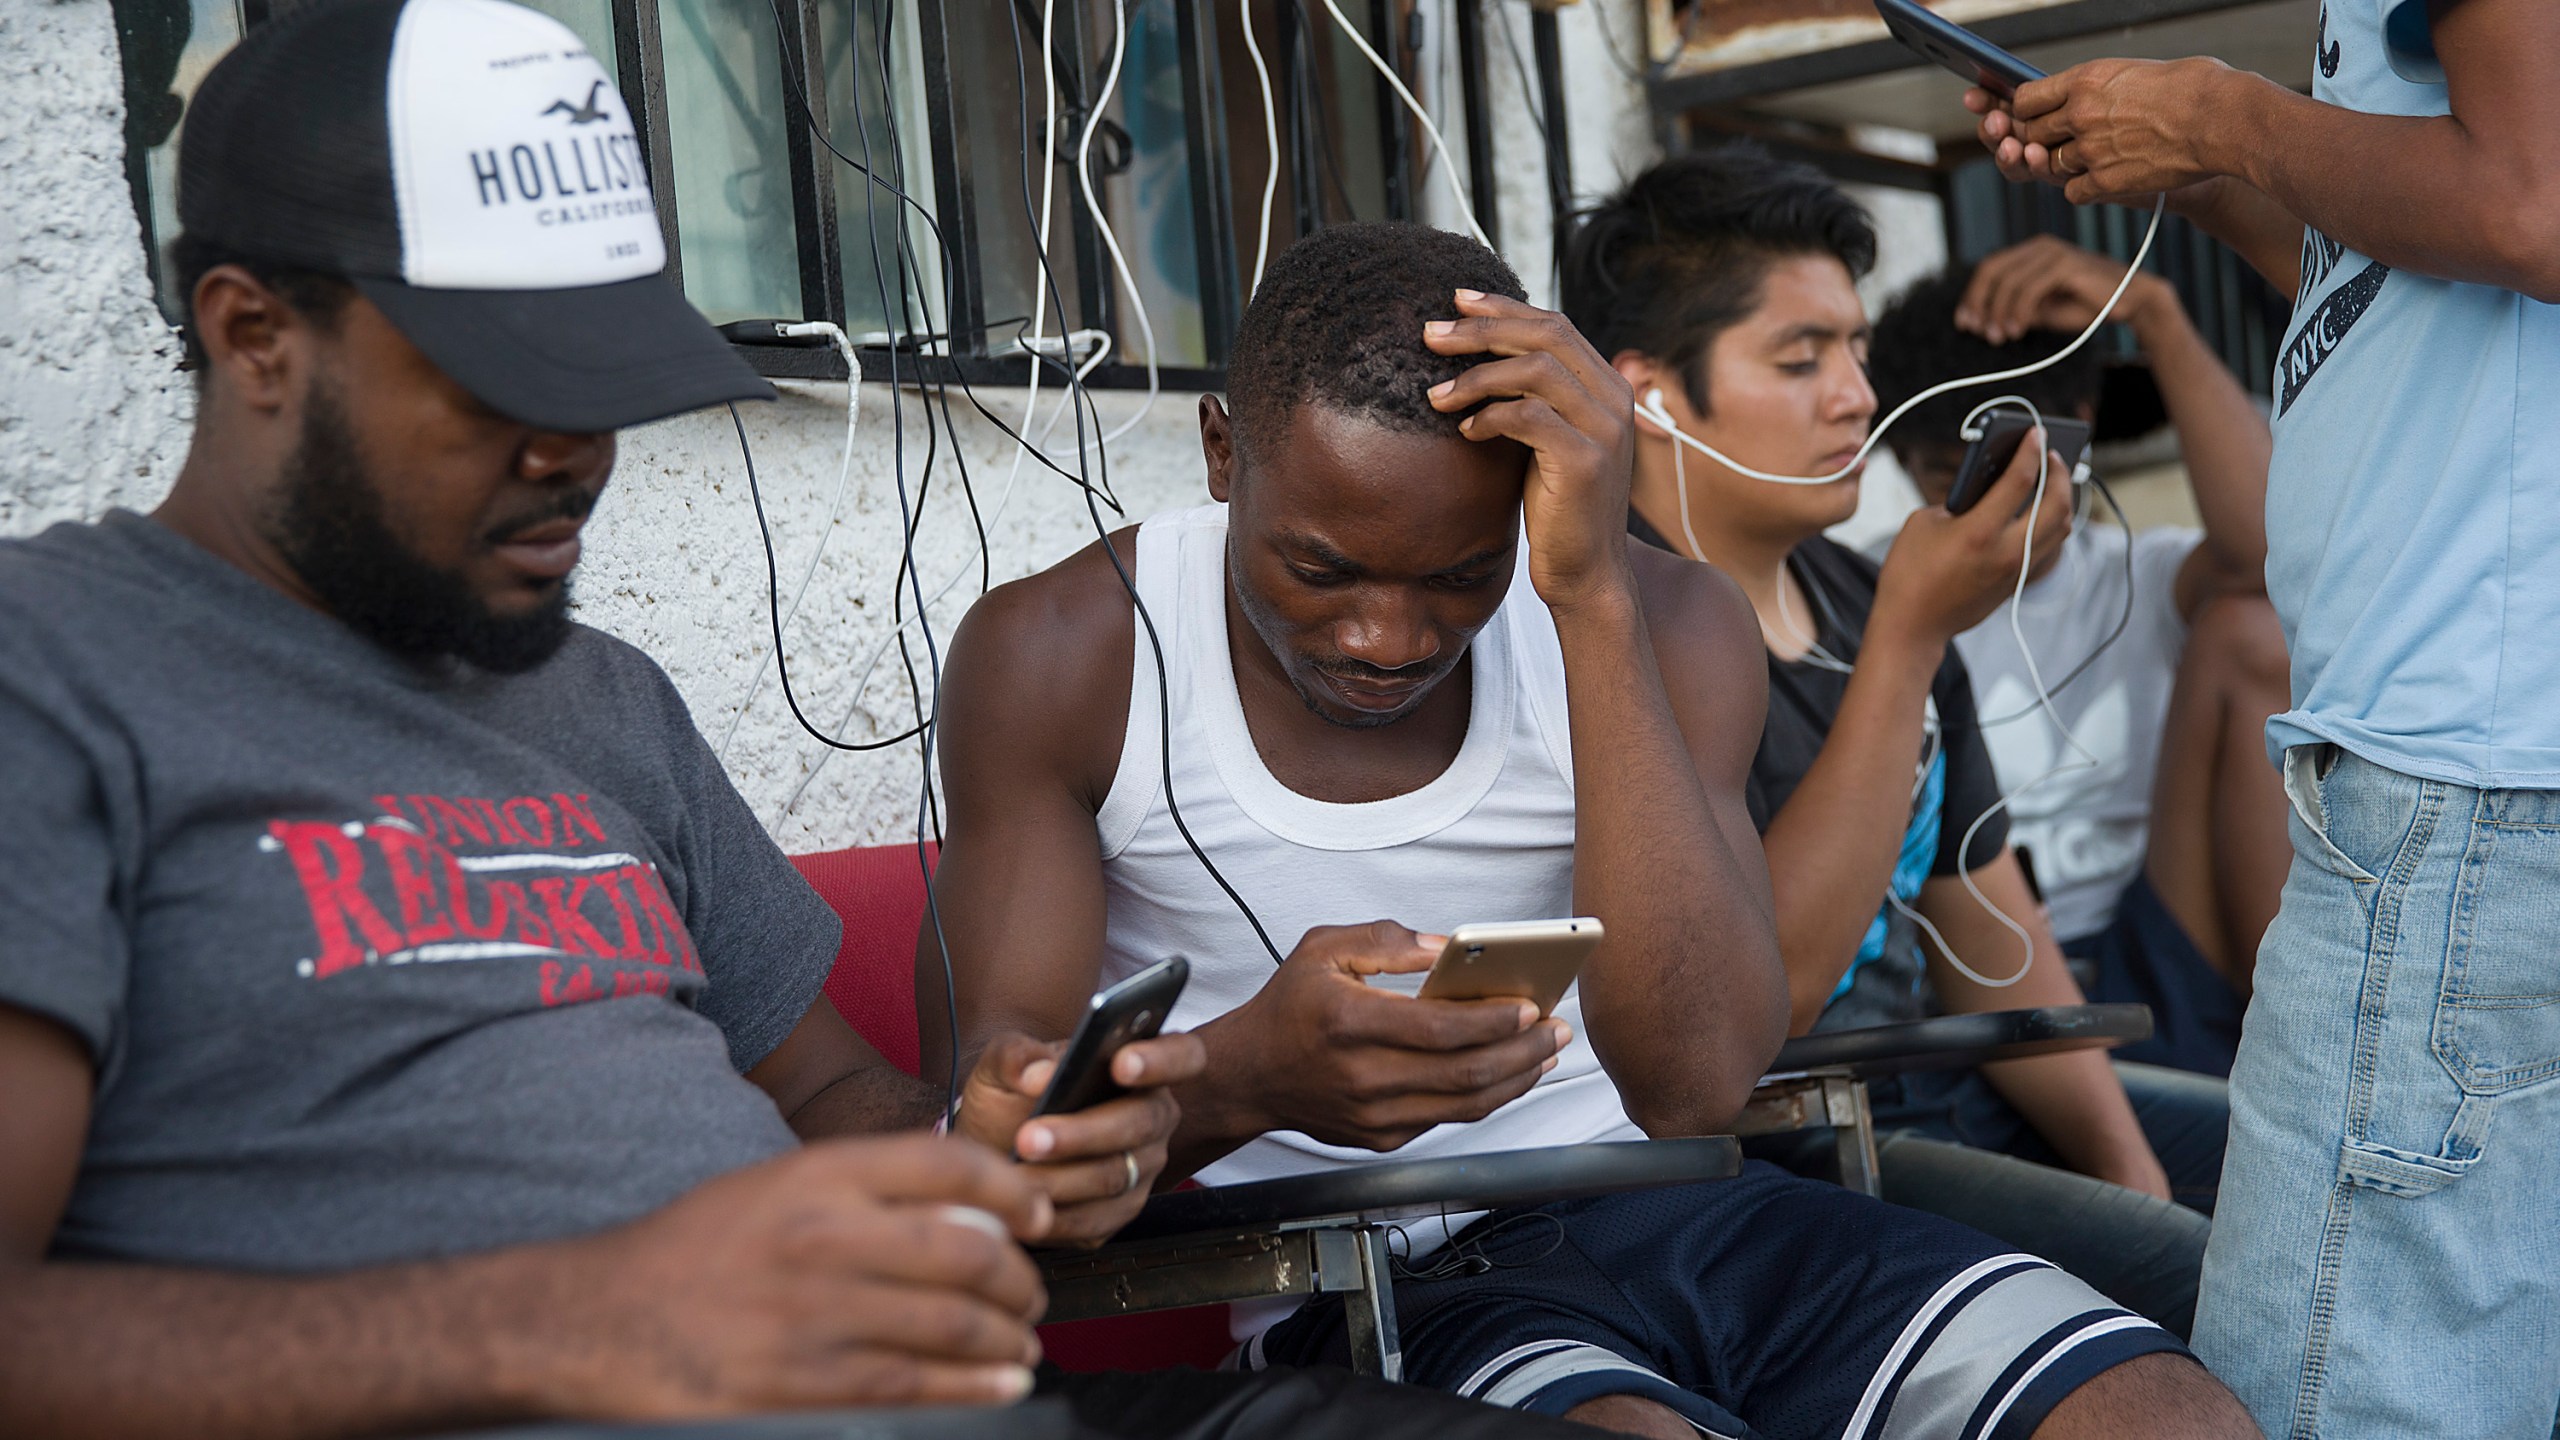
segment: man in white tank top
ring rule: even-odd
[[[1374,1159],[1724,1130],[1782,1039],[1787,1011],[1765,868],[1742,796],[1766,696],[1752,611],[1716,571],[1625,543],[1632,437],[1630,392],[1562,317],[1528,307],[1509,268],[1471,241],[1410,225],[1325,229],[1276,260],[1237,333],[1228,409],[1204,396],[1201,425],[1214,506],[1155,519],[982,600],[954,640],[941,703],[949,830],[937,886],[965,1049],[1007,1027],[1062,1034],[1097,985],[1172,953],[1189,958],[1193,979],[1173,1018],[1205,1041],[1208,1073],[1186,1088],[1165,1174],[1223,1183]],[[2173,1339],[2045,1263],[1954,1225],[1756,1165],[1731,1182],[1498,1213],[1457,1234],[1446,1262],[1398,1278],[1409,1380],[1640,1434],[2254,1434]],[[1549,1018],[1522,1002],[1414,998],[1443,933],[1460,922],[1598,915],[1610,936]],[[1340,1361],[1340,1306],[1313,1305],[1255,1336],[1246,1363]],[[924,985],[926,1067],[940,1067],[940,986]],[[1126,1183],[1125,1166],[1093,1166],[1096,1194]],[[941,969],[929,928],[919,965]]]

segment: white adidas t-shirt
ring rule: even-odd
[[[1955,642],[1973,680],[1985,736],[2003,791],[2011,796],[2011,844],[2028,850],[2058,937],[2067,941],[2102,930],[2112,921],[2120,893],[2143,869],[2151,800],[2166,711],[2188,631],[2174,604],[2174,578],[2203,535],[2194,529],[2161,526],[2130,537],[2112,525],[2082,525],[2069,537],[2054,568],[2024,591],[2013,633],[2009,604]],[[2089,768],[2040,706],[2017,637],[2022,632],[2048,687],[2058,684],[2100,644],[2125,613],[2128,545],[2131,549],[2132,608],[2123,633],[2052,700],[2064,724],[2101,763]],[[2068,762],[2076,768],[2033,783]]]

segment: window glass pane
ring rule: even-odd
[[[1129,7],[1128,49],[1110,113],[1130,134],[1131,164],[1124,174],[1104,176],[1099,137],[1095,157],[1096,189],[1131,271],[1154,332],[1158,361],[1164,365],[1201,366],[1208,359],[1202,312],[1198,220],[1186,118],[1177,4],[1188,0],[1138,0]],[[1123,297],[1116,358],[1133,366],[1145,362],[1144,339]],[[1112,22],[1106,10],[1092,47],[1101,65],[1109,64]]]
[[[716,323],[741,318],[803,318],[787,126],[798,121],[781,88],[780,46],[769,0],[662,0],[660,18],[683,285],[690,299]]]
[[[206,72],[239,38],[243,28],[235,0],[151,0],[117,6],[116,21],[125,67],[128,174],[161,308],[173,324],[183,320],[185,297],[177,294],[167,249],[180,231],[176,208],[177,154],[184,110]]]
[[[912,0],[882,0],[850,0],[849,4],[826,3],[818,9],[832,140],[845,156],[873,170],[882,185],[832,158],[849,331],[858,334],[939,330],[944,312],[943,269],[931,232],[890,186],[930,212],[935,203],[929,147],[931,117],[925,104],[918,23]],[[900,301],[900,225],[905,225],[912,271],[902,305]],[[890,28],[884,57],[882,21]]]
[[[618,71],[612,0],[517,0],[531,8],[549,15],[567,25],[584,43],[589,52],[615,81],[617,89],[622,88]]]
[[[1007,0],[946,0],[953,110],[965,141],[963,171],[981,241],[979,259],[987,348],[1001,349],[1029,324],[1038,271],[1024,188],[1026,160],[1031,168],[1029,207],[1036,208],[1039,195],[1038,158],[1045,140],[1041,113],[1044,85],[1037,4],[1019,21]],[[1074,256],[1074,207],[1079,205],[1071,169],[1062,163],[1051,186],[1048,257],[1072,327],[1084,324]],[[1054,12],[1055,50],[1068,58],[1055,92],[1062,117],[1055,136],[1060,159],[1071,162],[1078,131],[1065,115],[1072,103],[1069,91],[1077,73],[1075,7],[1059,2]],[[1058,295],[1043,299],[1044,335],[1056,336]],[[1011,29],[1021,40],[1021,69],[1017,71]]]

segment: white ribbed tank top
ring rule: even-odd
[[[1284,787],[1261,762],[1240,703],[1227,638],[1225,598],[1226,506],[1217,504],[1152,517],[1140,529],[1135,580],[1162,639],[1171,695],[1172,787],[1190,831],[1255,911],[1284,955],[1310,927],[1390,918],[1426,933],[1445,933],[1462,924],[1572,915],[1574,804],[1563,664],[1555,626],[1526,575],[1526,545],[1505,602],[1472,642],[1472,707],[1464,743],[1450,767],[1422,788],[1384,800],[1343,805],[1314,800]],[[1115,981],[1171,954],[1190,961],[1190,981],[1169,1023],[1193,1029],[1251,999],[1274,969],[1248,925],[1183,842],[1164,805],[1156,665],[1142,627],[1137,633],[1128,723],[1117,771],[1098,818],[1108,909],[1104,980]],[[1436,1127],[1395,1153],[1403,1159],[1641,1137],[1583,1036],[1578,991],[1569,991],[1555,1011],[1576,1033],[1557,1065],[1534,1089],[1478,1125]],[[1199,1173],[1205,1184],[1237,1183],[1386,1158],[1282,1131],[1256,1139]],[[1424,976],[1374,977],[1371,983],[1412,993]],[[1416,1253],[1438,1238],[1414,1233]]]

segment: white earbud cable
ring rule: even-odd
[[[1685,432],[1665,409],[1659,385],[1648,390],[1636,407],[1637,413],[1661,428],[1674,443],[1701,452],[1737,474],[1769,483],[1801,485],[1826,485],[1851,476],[1896,423],[1917,406],[1947,392],[1979,385],[1997,383],[2035,374],[2065,359],[2086,344],[2107,320],[2143,264],[2159,232],[2165,205],[2165,195],[2157,197],[2145,236],[2111,296],[2080,334],[2049,357],[2012,369],[1946,381],[1911,396],[1872,429],[1849,463],[1828,476],[1795,476],[1776,474],[1749,467]]]

